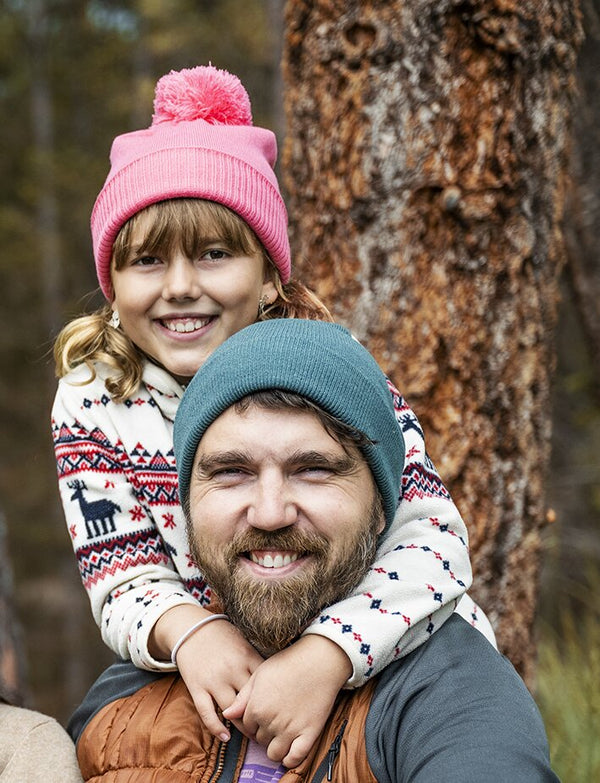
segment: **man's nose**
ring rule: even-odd
[[[248,509],[248,523],[253,527],[264,530],[275,530],[293,525],[297,521],[298,509],[290,488],[284,477],[273,475],[262,477],[256,484],[254,496]]]
[[[176,300],[195,299],[200,296],[201,289],[198,270],[195,267],[194,263],[183,254],[177,253],[170,260],[164,277],[163,296],[164,300]]]

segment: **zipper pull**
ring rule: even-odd
[[[332,781],[333,767],[340,750],[342,739],[347,723],[347,718],[343,723],[328,752],[327,779],[328,783]]]

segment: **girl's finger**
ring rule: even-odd
[[[286,768],[291,769],[299,765],[305,759],[312,747],[314,739],[305,735],[301,735],[295,738],[289,747],[289,750],[285,753],[281,761]],[[268,748],[267,755],[271,758],[269,751],[271,746]]]
[[[223,741],[228,741],[230,738],[230,732],[218,716],[213,699],[207,693],[202,696],[194,699],[194,701],[199,717],[209,732],[217,738]]]
[[[241,719],[243,716],[247,706],[250,693],[249,689],[244,687],[235,697],[232,703],[226,708],[223,711],[224,716],[228,719]]]

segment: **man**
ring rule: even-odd
[[[404,449],[385,378],[370,355],[339,325],[281,319],[256,324],[233,336],[210,357],[187,390],[175,423],[175,443],[181,497],[187,512],[192,552],[217,593],[226,616],[266,658],[287,647],[323,608],[343,598],[359,583],[373,561],[378,541],[393,517],[399,495]],[[266,780],[313,781],[332,780],[350,783],[434,783],[438,781],[557,781],[550,768],[545,733],[536,706],[510,664],[461,618],[454,615],[429,641],[355,691],[342,692],[319,739],[304,762],[293,771],[271,769]],[[126,666],[102,681],[97,714],[91,716],[78,744],[86,779],[119,780],[119,769],[131,781],[150,779],[161,781],[255,779],[253,758],[259,747],[234,730],[229,743],[212,742],[178,676],[135,672]]]

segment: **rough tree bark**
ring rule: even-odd
[[[469,526],[476,578],[472,591],[495,625],[501,647],[527,679],[532,677],[535,656],[532,636],[540,553],[540,529],[546,518],[543,486],[549,454],[550,415],[549,390],[554,358],[552,341],[564,247],[560,224],[564,199],[573,75],[580,32],[577,4],[569,0],[287,0],[284,62],[285,106],[288,126],[283,162],[298,275],[312,284],[333,310],[373,352],[420,416],[432,455]]]

